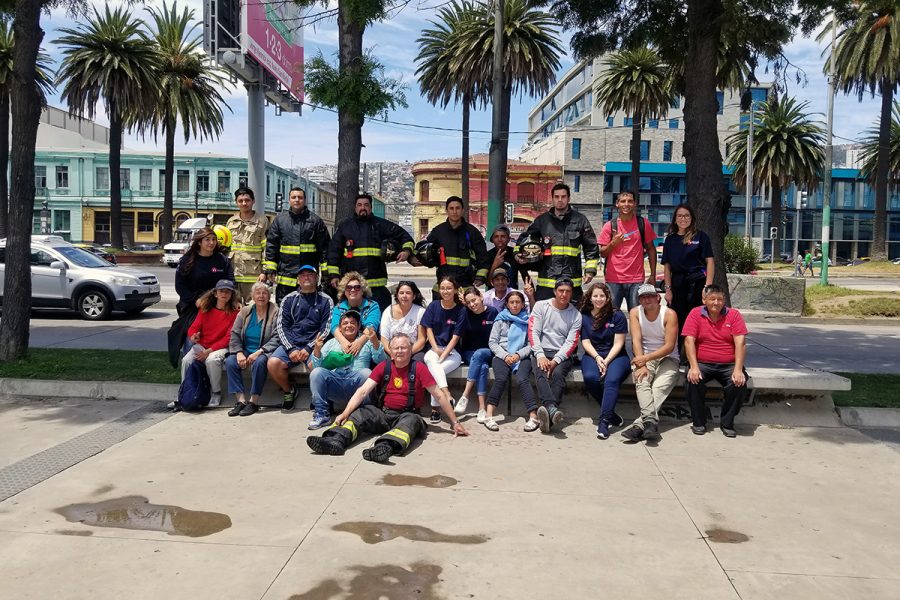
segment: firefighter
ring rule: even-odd
[[[307,208],[304,189],[293,187],[289,193],[289,211],[276,216],[268,231],[263,268],[266,277],[277,284],[276,293],[276,301],[280,304],[283,298],[296,289],[299,268],[303,265],[314,265],[324,270],[330,236],[322,219]],[[264,280],[265,276],[260,276],[260,280]]]
[[[436,244],[439,249],[439,263],[437,267],[436,277],[439,282],[444,276],[452,276],[459,286],[463,288],[473,285],[480,286],[486,281],[489,267],[488,254],[484,238],[477,228],[465,221],[463,217],[464,207],[462,199],[457,196],[450,196],[446,202],[447,220],[436,227],[428,234],[426,241]],[[433,288],[433,300],[439,300],[437,283]]]
[[[243,304],[248,304],[252,301],[251,290],[254,283],[262,278],[262,260],[269,220],[264,216],[257,216],[253,209],[255,198],[253,190],[247,187],[239,187],[234,194],[239,212],[227,221],[226,226],[231,231],[232,241],[229,257],[232,262],[239,296]]]
[[[329,282],[332,288],[336,287],[340,277],[350,271],[354,271],[364,276],[374,299],[383,312],[391,305],[391,295],[387,287],[387,261],[394,261],[398,263],[408,260],[413,250],[413,241],[408,232],[398,225],[372,214],[372,198],[369,194],[361,193],[356,198],[354,216],[347,219],[336,228],[330,243],[327,257]]]
[[[537,300],[546,300],[554,297],[554,290],[557,280],[564,278],[571,279],[574,285],[572,299],[574,303],[582,297],[582,286],[590,282],[597,273],[600,250],[595,233],[587,218],[581,213],[570,207],[570,189],[565,183],[558,183],[551,189],[552,205],[549,210],[536,218],[520,238],[520,243],[533,235],[539,236],[543,246],[543,260],[536,264],[538,271],[536,296]],[[582,273],[581,256],[582,252],[585,260],[583,278]],[[520,264],[524,264],[521,259],[517,259]]]

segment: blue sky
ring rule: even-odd
[[[407,85],[406,95],[409,107],[391,113],[388,118],[396,124],[368,122],[363,129],[362,161],[415,161],[460,155],[461,134],[457,131],[445,131],[414,128],[399,123],[458,129],[461,123],[461,111],[452,105],[445,110],[433,107],[420,97],[415,76],[416,39],[441,0],[415,0],[387,21],[376,24],[366,31],[365,44],[384,65],[388,76],[402,79]],[[305,108],[302,116],[284,114],[276,117],[271,106],[266,113],[266,160],[286,167],[318,165],[337,162],[337,118],[333,112]],[[788,93],[810,103],[809,111],[820,113],[823,123],[827,96],[826,80],[822,73],[822,46],[813,39],[801,38],[792,42],[785,51],[791,62],[804,71],[808,81],[804,87],[790,80]],[[214,152],[241,156],[246,154],[246,94],[242,87],[228,92],[227,99],[233,113],[227,113],[223,137],[216,141],[183,143],[183,137],[177,140],[178,149]],[[835,102],[834,134],[836,144],[859,139],[877,118],[880,99],[867,97],[861,104],[854,96],[837,95]],[[305,52],[308,59],[319,51],[332,60],[337,49],[336,25],[333,20],[305,28]],[[473,111],[471,129],[472,152],[487,152],[492,118],[488,111]],[[60,51],[51,41],[58,37],[57,27],[71,26],[71,19],[58,10],[41,21],[46,33],[44,47],[55,60]],[[514,132],[524,132],[527,128],[527,116],[536,99],[513,98],[510,129]],[[126,146],[130,148],[161,149],[153,140],[126,136]],[[516,156],[526,137],[524,133],[513,133],[510,139],[510,157]],[[186,5],[195,9],[198,20],[202,18],[202,2],[191,0]],[[574,63],[567,55],[562,62],[561,75]],[[567,50],[569,35],[561,33]],[[50,99],[52,104],[61,106],[58,97]],[[760,79],[765,80],[768,75],[759,72]],[[104,114],[97,121],[105,122]]]

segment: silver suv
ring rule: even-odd
[[[108,319],[113,310],[120,311],[133,315],[160,301],[160,285],[154,274],[116,266],[53,235],[41,235],[31,237],[32,307],[37,308],[63,308],[74,309],[84,318],[90,320]],[[0,303],[2,303],[5,278],[6,239],[0,239]]]

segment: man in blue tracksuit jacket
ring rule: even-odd
[[[328,335],[333,303],[330,297],[317,291],[317,269],[309,264],[300,267],[297,279],[298,290],[287,295],[282,301],[280,313],[276,327],[276,332],[281,344],[271,357],[267,364],[270,376],[283,392],[283,410],[292,410],[296,397],[296,390],[289,383],[288,370],[297,365],[304,365],[311,370],[307,362],[318,335],[324,338]]]

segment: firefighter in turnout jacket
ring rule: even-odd
[[[438,246],[440,252],[436,275],[438,282],[443,277],[448,275],[454,278],[458,286],[463,288],[473,285],[482,285],[487,279],[489,264],[487,249],[484,238],[477,228],[465,221],[462,215],[464,210],[462,199],[452,195],[446,202],[447,220],[436,227],[427,236],[426,240]],[[437,283],[433,289],[433,299],[439,299]]]
[[[303,265],[312,265],[324,270],[330,236],[322,219],[307,208],[304,189],[295,187],[290,190],[289,197],[290,210],[276,216],[268,231],[263,268],[264,272],[277,284],[276,293],[276,301],[280,304],[284,296],[296,290],[299,268]]]
[[[328,277],[331,287],[336,287],[340,276],[353,270],[364,276],[374,299],[383,312],[391,305],[391,296],[386,286],[388,281],[387,261],[403,262],[409,258],[414,247],[412,238],[402,227],[372,214],[372,197],[368,194],[359,194],[356,199],[354,216],[338,225],[331,240],[327,257],[328,267]],[[391,251],[388,255],[385,250],[389,247]]]
[[[567,184],[559,183],[552,188],[552,205],[550,209],[536,218],[520,238],[520,242],[526,240],[533,234],[540,236],[544,249],[543,261],[537,263],[538,273],[536,293],[537,300],[546,300],[554,297],[554,288],[557,281],[562,278],[572,279],[574,286],[572,299],[577,302],[582,297],[582,286],[590,282],[597,273],[600,251],[596,235],[587,218],[581,213],[569,207],[570,193]],[[581,259],[582,251],[585,259],[583,278]]]
[[[226,224],[232,235],[232,241],[229,257],[232,263],[239,295],[243,304],[248,304],[252,301],[251,294],[252,285],[259,280],[264,280],[266,275],[262,275],[262,260],[269,220],[264,216],[257,216],[253,209],[255,198],[253,190],[243,186],[235,191],[235,201],[239,210],[238,214],[231,217]]]

